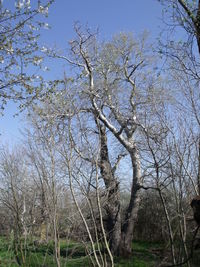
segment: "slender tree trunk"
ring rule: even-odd
[[[41,216],[40,233],[40,243],[46,243],[47,239],[47,223],[46,212],[47,214],[46,207],[46,201],[44,188],[42,183],[40,184],[42,184],[41,201]]]
[[[132,184],[130,201],[125,214],[125,218],[124,222],[122,226],[122,238],[121,242],[120,251],[121,256],[127,257],[131,255],[132,250],[133,230],[134,232],[135,223],[137,222],[138,214],[139,207],[141,199],[140,189],[141,181],[141,174],[140,161],[137,149],[135,147],[130,154],[133,168],[133,180]]]
[[[198,193],[200,196],[200,138],[199,136],[198,149],[198,168],[197,181]]]
[[[159,190],[159,194],[161,201],[164,211],[167,223],[169,239],[170,240],[171,254],[172,260],[174,265],[176,264],[175,251],[174,243],[173,232],[171,223],[168,211],[165,200],[163,196],[163,194],[161,190]]]
[[[196,37],[197,43],[199,54],[200,56],[200,0],[198,2],[198,8],[196,18],[196,26],[195,24],[196,30]]]
[[[119,247],[121,239],[121,216],[120,211],[119,188],[119,184],[115,176],[109,159],[107,141],[106,131],[106,127],[102,125],[99,125],[100,137],[101,152],[100,153],[100,168],[101,174],[105,184],[107,192],[107,203],[105,207],[107,215],[107,224],[106,226],[108,235],[109,243],[109,244],[111,251],[114,255],[118,255],[119,251]]]

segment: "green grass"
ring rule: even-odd
[[[133,244],[133,255],[130,259],[115,258],[115,267],[150,267],[155,265],[156,256],[152,253],[151,249],[158,249],[162,246],[157,243],[151,243],[147,242],[135,241]],[[85,256],[85,249],[84,245],[76,242],[70,241],[61,240],[60,244],[61,260],[61,267],[87,267],[91,266],[90,261],[88,256]],[[54,245],[52,241],[47,244],[41,244],[36,246],[33,241],[27,242],[27,249],[26,262],[28,267],[52,267],[56,266],[56,265],[53,253],[54,249]],[[9,241],[2,237],[0,240],[0,267],[16,267],[18,266],[15,260],[14,252],[12,250],[12,245]]]
[[[51,267],[56,266],[54,256],[54,245],[52,241],[47,244],[34,245],[34,242],[30,241],[27,244],[26,262],[27,266],[34,267]],[[60,243],[61,262],[61,266],[66,267],[76,267],[81,266],[79,267],[89,266],[89,260],[88,256],[85,256],[85,248],[82,244],[73,242],[69,242],[62,240]],[[14,252],[12,249],[12,244],[6,238],[2,237],[0,239],[0,267],[15,267],[20,266],[16,263]]]
[[[156,266],[156,262],[158,262],[160,255],[162,258],[162,251],[164,248],[161,243],[156,243],[141,241],[133,241],[133,254],[130,258],[126,259],[120,258],[115,258],[115,267],[151,267]],[[61,267],[87,267],[92,266],[90,260],[88,256],[86,256],[85,248],[83,244],[72,241],[61,240],[60,244],[61,260]],[[54,255],[54,244],[51,240],[48,244],[35,245],[33,241],[29,241],[27,244],[26,263],[26,267],[52,267],[56,266]],[[0,267],[19,267],[16,262],[12,244],[12,240],[8,240],[4,237],[0,237]],[[191,266],[194,267],[199,267],[200,257],[199,251],[194,251],[194,257]]]
[[[134,241],[133,244],[133,256],[129,259],[119,259],[121,258],[116,259],[116,267],[122,267],[120,266],[129,267],[150,267],[155,265],[155,262],[157,258],[156,255],[152,254],[151,250],[154,249],[158,249],[162,248],[161,244],[157,243],[148,242],[142,241]]]

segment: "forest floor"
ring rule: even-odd
[[[128,259],[115,258],[115,267],[155,267],[160,266],[160,262],[166,262],[167,255],[166,251],[168,250],[160,243],[139,241],[133,241],[133,256]],[[35,242],[27,242],[26,250],[24,253],[26,260],[26,267],[52,267],[56,266],[53,254],[53,242],[46,244],[35,245]],[[86,267],[92,266],[90,260],[88,256],[86,256],[85,247],[83,244],[72,242],[62,240],[60,245],[61,263],[61,267]],[[0,237],[0,267],[15,267],[19,266],[16,261],[13,249],[12,239],[7,241],[5,237]],[[191,267],[196,267],[200,266],[200,255],[199,251],[194,253],[194,256],[191,262]],[[166,264],[161,266],[167,266]],[[186,264],[181,266],[187,266]]]

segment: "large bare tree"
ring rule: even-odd
[[[79,121],[83,120],[84,116],[88,116],[88,127],[92,128],[94,133],[99,135],[101,150],[99,162],[99,167],[108,195],[106,211],[110,225],[110,243],[113,253],[125,256],[131,254],[134,227],[137,220],[137,215],[140,204],[140,191],[143,182],[140,159],[140,153],[139,144],[142,140],[142,137],[147,131],[151,137],[152,127],[157,124],[153,107],[156,101],[158,107],[162,101],[161,92],[161,80],[156,73],[156,69],[152,72],[154,61],[152,56],[147,52],[150,47],[146,42],[146,36],[144,33],[138,40],[130,35],[132,34],[120,34],[114,37],[111,41],[100,43],[97,40],[97,35],[90,32],[88,28],[84,31],[79,25],[75,25],[76,39],[70,42],[70,57],[58,54],[54,51],[48,51],[49,56],[60,58],[66,60],[74,69],[72,73],[73,78],[66,80],[66,89],[63,93],[62,102],[66,95],[73,97],[67,104],[63,111],[60,110],[54,111],[54,117],[63,118],[79,114]],[[115,174],[115,169],[118,162],[125,152],[129,157],[132,171],[132,182],[130,193],[130,200],[125,212],[124,218],[121,218],[119,197],[120,187],[120,182]],[[107,139],[109,134],[122,149],[123,153],[116,156],[116,164],[111,164],[110,160],[111,156],[111,144]],[[76,149],[80,153],[81,149]]]

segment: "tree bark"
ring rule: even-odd
[[[200,138],[199,136],[198,147],[198,166],[197,181],[198,193],[200,196]]]
[[[42,179],[41,182],[41,216],[40,233],[40,243],[46,243],[47,241],[47,211],[46,202],[45,191]]]
[[[198,2],[198,8],[196,18],[196,22],[195,26],[196,30],[196,36],[198,48],[199,54],[200,56],[200,0]]]
[[[135,147],[130,154],[133,168],[133,178],[131,190],[131,195],[129,204],[126,210],[124,222],[122,226],[122,236],[120,250],[120,255],[124,257],[127,257],[131,255],[132,250],[132,246],[133,234],[136,221],[137,223],[138,213],[139,207],[141,199],[140,189],[141,181],[141,172],[140,161],[137,149]]]
[[[107,204],[105,208],[107,215],[107,229],[109,237],[109,242],[111,250],[114,255],[119,255],[125,257],[131,256],[132,248],[133,233],[135,225],[137,221],[138,213],[141,197],[140,191],[141,185],[141,172],[140,161],[138,151],[135,146],[129,151],[131,158],[132,165],[133,169],[133,180],[131,190],[131,195],[129,203],[125,213],[125,217],[123,223],[122,221],[120,209],[119,188],[119,184],[117,180],[114,175],[109,158],[107,142],[106,129],[104,125],[99,125],[100,137],[100,143],[101,147],[100,160],[100,168],[101,174],[105,184],[107,191]]]
[[[103,125],[99,125],[100,139],[100,147],[101,145],[100,152],[100,168],[101,174],[105,184],[107,196],[107,202],[105,208],[107,216],[106,221],[106,227],[108,235],[109,243],[111,251],[114,255],[118,255],[119,253],[119,249],[121,238],[121,216],[120,211],[119,188],[119,183],[114,175],[111,164],[109,158],[107,142],[106,129],[107,128]]]
[[[191,22],[192,27],[194,27],[194,33],[197,43],[199,55],[200,55],[200,0],[198,2],[196,17],[192,9],[190,9],[186,3],[182,0],[178,0],[179,3],[189,17]]]

